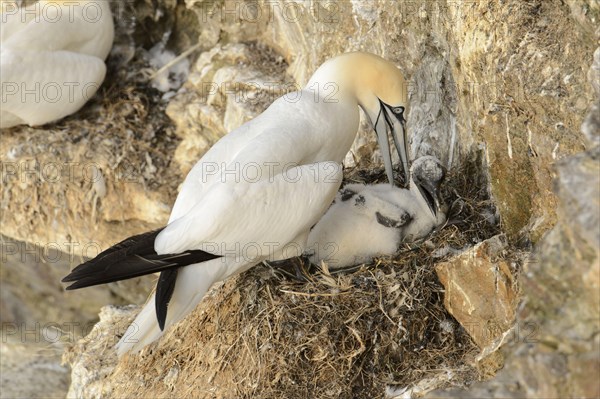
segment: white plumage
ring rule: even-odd
[[[425,237],[446,221],[446,215],[440,206],[439,185],[444,176],[444,171],[438,160],[432,157],[421,157],[413,163],[411,177],[410,190],[390,186],[386,184],[367,185],[357,184],[348,184],[337,195],[334,203],[311,231],[308,238],[307,249],[311,262],[318,264],[324,260],[331,269],[350,266],[369,262],[376,256],[395,254],[402,242],[413,242]]]
[[[77,111],[93,96],[104,79],[106,72],[104,61],[111,49],[114,36],[114,27],[108,1],[100,0],[62,1],[41,0],[26,7],[18,7],[15,2],[8,2],[2,5],[0,32],[0,81],[2,88],[2,99],[0,113],[0,127],[4,128],[22,124],[34,126],[54,121]]]

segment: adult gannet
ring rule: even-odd
[[[114,36],[114,27],[108,1],[104,0],[42,0],[24,7],[18,7],[15,1],[3,3],[0,15],[0,82],[2,89],[2,98],[0,110],[0,129],[22,124],[40,125],[62,118],[79,110],[94,94],[104,79],[106,72],[104,60],[110,52]]]
[[[101,253],[96,258],[77,267],[62,281],[75,282],[66,289],[79,288],[161,271],[155,292],[118,344],[119,356],[130,350],[136,351],[160,337],[164,328],[174,324],[191,312],[213,283],[246,269],[265,260],[277,260],[298,255],[304,250],[310,227],[316,223],[333,200],[341,182],[341,162],[353,143],[359,124],[359,106],[367,114],[381,143],[387,173],[393,185],[388,129],[393,136],[401,159],[407,165],[407,143],[403,116],[407,101],[405,81],[400,71],[391,63],[375,55],[364,53],[347,53],[326,61],[313,75],[305,89],[280,97],[260,115],[223,137],[203,156],[186,177],[171,213],[167,226],[160,230],[132,237]],[[245,253],[249,249],[254,251],[251,256]]]
[[[401,243],[415,241],[426,237],[432,230],[445,222],[446,216],[441,204],[439,187],[445,175],[444,169],[437,159],[427,155],[414,161],[411,170],[410,190],[402,189],[382,184],[373,185],[351,184],[345,186],[338,194],[335,201],[309,234],[306,252],[312,263],[320,264],[324,260],[331,269],[350,266],[371,261],[375,256],[395,254]]]

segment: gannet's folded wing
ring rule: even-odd
[[[320,145],[316,144],[314,138],[307,137],[307,132],[313,132],[317,127],[306,122],[303,116],[318,113],[319,107],[305,95],[302,101],[290,103],[278,98],[261,114],[230,132],[213,145],[200,161],[196,163],[187,176],[178,195],[169,219],[170,223],[186,215],[211,188],[213,184],[219,185],[226,181],[238,181],[245,177],[275,175],[292,166],[307,163],[302,161],[305,154],[314,154],[320,150]]]
[[[268,176],[257,182],[244,182],[218,185],[208,192],[201,201],[184,216],[169,224],[155,239],[155,248],[158,253],[176,253],[197,249],[224,256],[244,256],[254,260],[277,251],[311,228],[325,212],[333,200],[342,180],[342,166],[336,162],[320,162],[312,164],[294,167],[274,176]]]
[[[105,63],[96,57],[65,51],[52,52],[48,51],[16,51],[9,48],[2,48],[0,55],[0,80],[2,87],[1,121],[0,127],[4,128],[23,123],[34,126],[43,124],[60,119],[77,111],[94,95],[104,79],[106,71]]]

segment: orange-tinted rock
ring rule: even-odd
[[[480,347],[484,348],[491,344],[510,328],[514,322],[517,296],[515,281],[511,272],[509,264],[500,257],[504,247],[503,236],[497,236],[481,243],[448,261],[437,265],[436,270],[440,279],[446,290],[444,302],[447,309],[461,324],[465,328]]]

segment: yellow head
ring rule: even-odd
[[[325,62],[312,76],[306,87],[336,83],[340,96],[353,96],[368,117],[376,133],[386,169],[388,179],[392,185],[394,183],[388,135],[390,133],[403,165],[406,181],[410,181],[408,163],[408,143],[405,125],[405,113],[408,102],[408,89],[403,74],[393,63],[373,54],[361,52],[352,52],[335,57]]]

